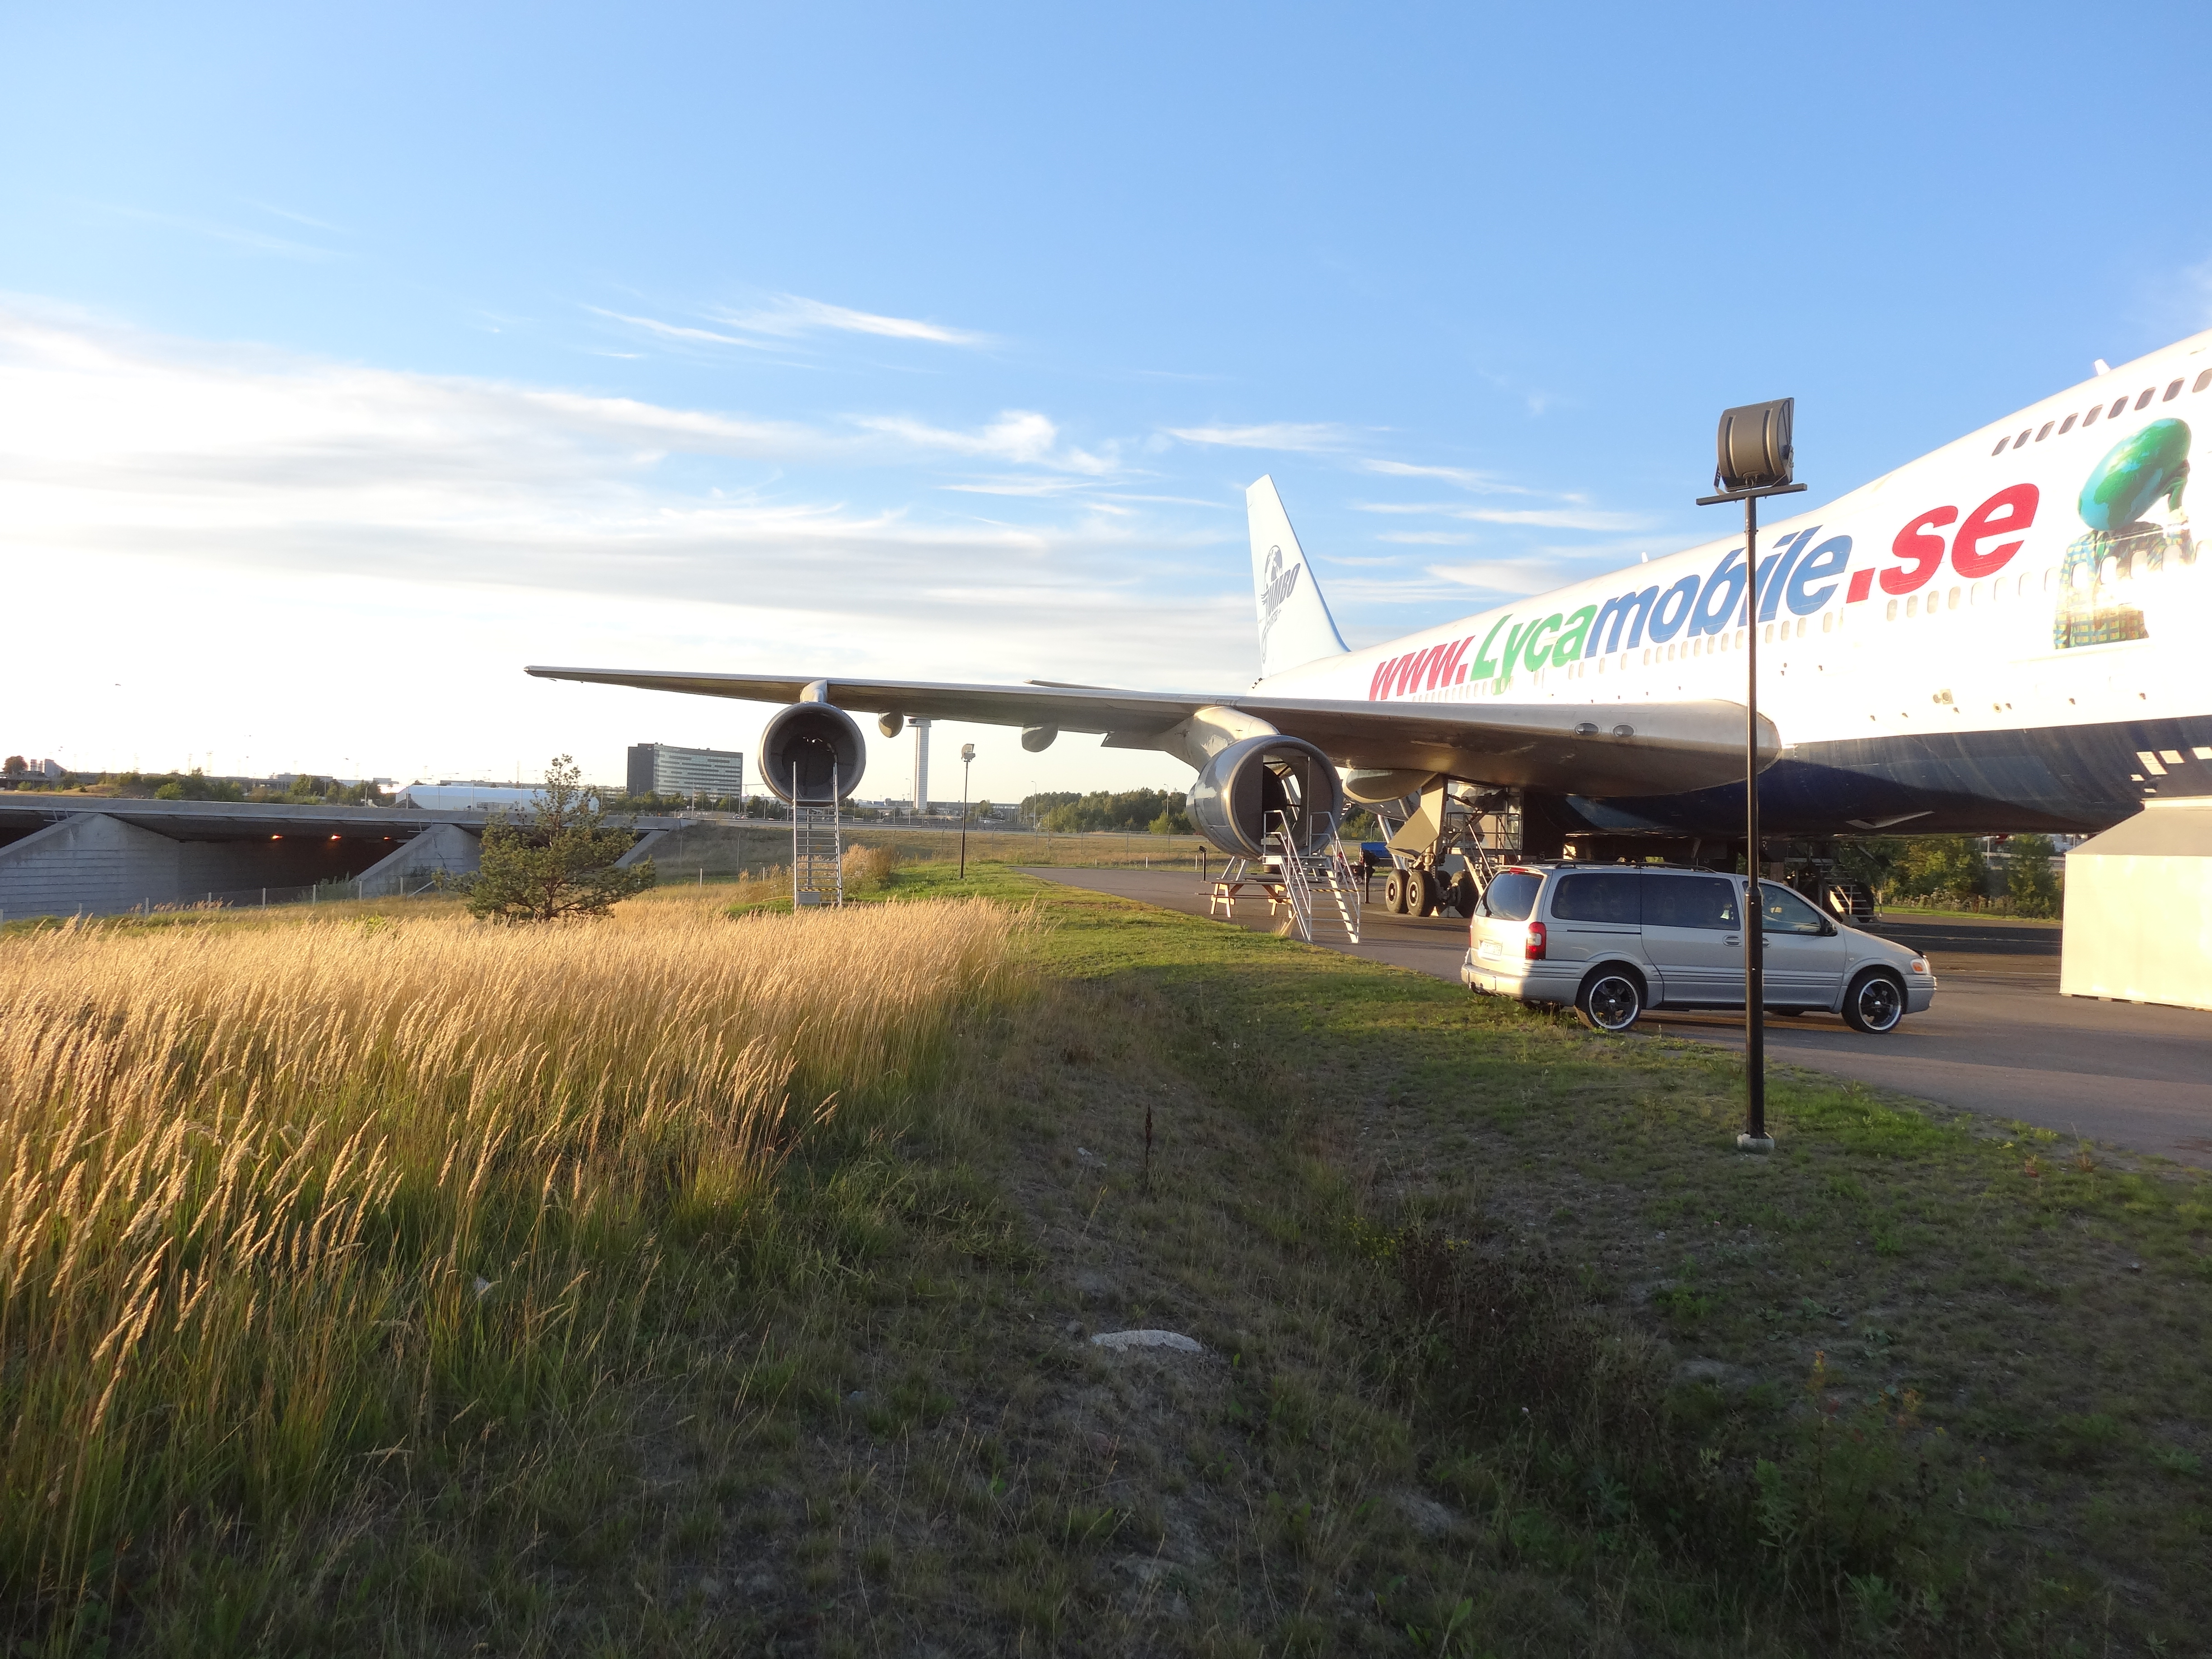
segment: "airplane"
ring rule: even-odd
[[[1286,836],[1304,852],[1334,837],[1349,801],[1404,812],[1390,845],[1417,910],[1473,906],[1469,874],[1446,874],[1472,814],[1517,815],[1520,858],[1729,857],[1743,852],[1746,644],[1758,629],[1761,835],[1810,842],[1812,866],[1831,869],[1836,838],[1880,833],[2094,833],[2165,795],[2212,793],[2212,686],[2188,664],[2212,617],[2212,579],[2184,510],[2192,418],[2212,418],[2212,331],[2094,375],[1822,505],[1759,528],[1759,617],[1747,615],[1742,532],[1358,651],[1344,641],[1270,477],[1246,492],[1259,636],[1259,676],[1244,691],[1158,692],[1033,681],[1019,685],[530,666],[532,676],[786,703],[764,726],[758,750],[763,777],[787,801],[850,794],[866,760],[853,710],[875,714],[886,737],[915,717],[1016,726],[1032,752],[1068,731],[1179,757],[1197,772],[1186,809],[1204,839],[1229,857],[1262,857]]]

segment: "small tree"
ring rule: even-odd
[[[2049,836],[2023,833],[2011,837],[2008,844],[2007,886],[2019,915],[2049,919],[2061,914],[2062,885],[2052,867],[2054,844]]]
[[[496,816],[483,831],[480,870],[464,885],[472,915],[507,921],[543,921],[604,915],[619,900],[653,885],[658,878],[651,859],[623,869],[616,864],[633,842],[629,833],[605,827],[600,806],[581,787],[580,769],[564,754],[550,763],[543,788],[526,823]]]

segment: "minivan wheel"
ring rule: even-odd
[[[1905,1012],[1905,987],[1893,975],[1878,969],[1867,970],[1855,979],[1844,1000],[1843,1012],[1849,1025],[1863,1034],[1881,1035],[1894,1030]]]
[[[1391,915],[1404,915],[1407,910],[1407,872],[1394,869],[1386,878],[1384,895],[1385,908]]]
[[[1587,1027],[1609,1035],[1627,1031],[1635,1023],[1643,1010],[1644,987],[1635,975],[1624,969],[1607,968],[1593,972],[1584,981],[1576,1000],[1577,1014]]]

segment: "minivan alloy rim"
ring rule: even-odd
[[[1601,1025],[1609,1030],[1622,1029],[1632,1022],[1638,1010],[1639,1000],[1634,988],[1624,977],[1612,975],[1601,980],[1591,988],[1588,1000],[1590,1012]]]
[[[1895,1023],[1901,1012],[1901,1000],[1894,985],[1886,978],[1878,975],[1869,979],[1858,993],[1858,1010],[1869,1024],[1879,1029],[1886,1029]]]

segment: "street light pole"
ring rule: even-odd
[[[1765,1122],[1763,897],[1761,888],[1761,838],[1757,786],[1759,769],[1757,699],[1757,653],[1760,621],[1756,503],[1760,497],[1803,492],[1807,486],[1794,482],[1794,449],[1791,438],[1795,399],[1787,398],[1724,410],[1718,427],[1716,486],[1720,493],[1697,500],[1699,506],[1741,500],[1745,513],[1746,726],[1746,883],[1742,923],[1745,942],[1746,1122],[1737,1143],[1743,1151],[1770,1152],[1775,1145]]]
[[[969,769],[975,757],[975,744],[969,743],[963,745],[961,756],[963,769],[959,865],[959,878],[964,881],[968,815]]]

